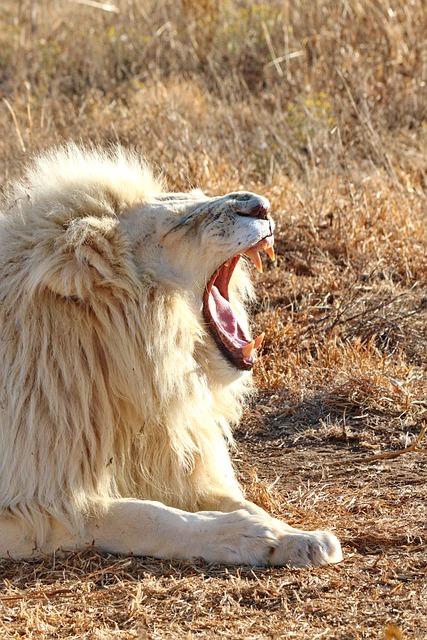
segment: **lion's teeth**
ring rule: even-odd
[[[266,335],[263,331],[259,336],[250,342],[249,342],[244,346],[243,346],[241,350],[242,350],[243,357],[247,358],[251,357],[252,354],[254,350],[255,349],[259,348],[265,336]]]
[[[242,353],[245,358],[249,358],[251,355],[255,347],[255,342],[254,340],[242,347]]]
[[[263,341],[265,336],[265,332],[263,332],[253,341],[254,343],[254,348],[259,348],[259,347]]]
[[[250,248],[245,251],[245,255],[250,258],[250,259],[256,267],[261,274],[263,271],[262,264],[260,256],[258,252],[254,247]]]
[[[271,246],[266,248],[266,251],[271,260],[274,261],[275,259],[275,251],[273,246]]]

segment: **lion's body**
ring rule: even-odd
[[[160,550],[150,538],[172,535],[164,529],[176,518],[187,523],[188,513],[208,509],[229,511],[246,505],[227,452],[232,428],[239,418],[243,401],[251,389],[251,375],[228,364],[206,328],[200,308],[200,292],[212,272],[224,261],[230,248],[213,247],[211,264],[202,246],[206,274],[200,264],[200,242],[209,244],[229,223],[210,214],[210,199],[199,192],[171,196],[136,157],[119,149],[109,154],[70,146],[42,158],[13,191],[0,222],[0,357],[2,362],[0,396],[0,506],[4,531],[0,554],[26,555],[34,549],[52,551],[56,546],[80,548],[92,540],[106,550],[149,553],[163,557],[201,555],[211,560],[229,558],[216,552],[190,551],[175,549],[168,538]],[[233,277],[234,302],[243,324],[247,325],[244,304],[252,289],[244,269],[238,266]],[[141,547],[131,538],[120,547],[118,521],[125,530],[139,527],[134,539],[145,539]],[[277,532],[265,535],[270,549],[277,546]],[[260,528],[258,508],[254,507],[252,517],[251,526]],[[196,238],[199,226],[206,223],[209,231]],[[259,561],[252,553],[239,561]],[[202,215],[193,218],[193,211],[202,205]],[[98,537],[92,532],[105,528],[109,531]],[[241,232],[230,224],[230,237]],[[25,542],[13,544],[18,535]]]

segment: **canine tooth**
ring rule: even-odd
[[[242,353],[245,358],[249,358],[251,355],[255,347],[255,342],[253,339],[251,342],[242,347]]]
[[[263,341],[265,336],[265,332],[263,332],[253,341],[254,343],[254,348],[259,348],[259,347]]]
[[[275,259],[275,251],[273,246],[271,246],[266,248],[266,251],[271,260],[274,261]]]
[[[247,255],[253,263],[260,273],[262,273],[263,269],[261,260],[260,256],[258,252],[255,248],[252,247],[245,251],[245,255]]]

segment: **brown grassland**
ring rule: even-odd
[[[345,561],[337,566],[304,570],[250,568],[103,556],[94,551],[28,562],[0,561],[0,638],[146,639],[174,638],[413,639],[427,637],[427,222],[427,3],[423,0],[278,0],[263,3],[249,0],[100,0],[2,0],[0,10],[0,189],[4,190],[34,152],[69,139],[135,146],[163,171],[172,190],[199,186],[212,196],[241,188],[268,196],[277,225],[277,260],[255,276],[259,304],[252,310],[258,331],[266,330],[266,341],[255,371],[260,390],[237,432],[236,465],[250,497],[297,527],[331,529],[342,539]]]

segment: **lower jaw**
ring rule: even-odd
[[[252,355],[250,360],[245,360],[241,354],[235,353],[227,348],[219,336],[216,331],[211,331],[211,335],[212,335],[218,347],[222,354],[229,363],[239,370],[248,371],[252,370],[254,364],[256,360],[255,355]]]

